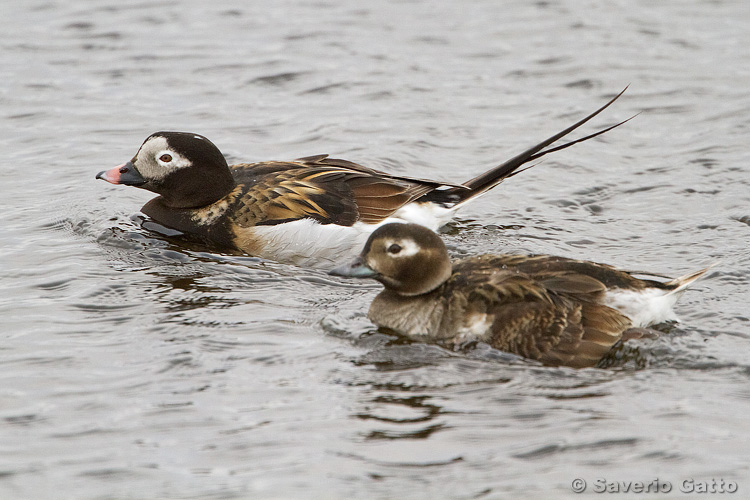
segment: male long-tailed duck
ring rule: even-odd
[[[289,161],[273,161],[229,166],[219,149],[206,138],[198,134],[178,132],[157,132],[148,137],[133,158],[124,164],[97,174],[96,178],[112,183],[136,186],[160,194],[142,207],[142,212],[159,224],[228,248],[237,249],[251,255],[300,265],[329,266],[345,256],[353,256],[374,229],[385,223],[396,221],[418,223],[434,230],[447,223],[457,209],[519,172],[519,167],[542,156],[602,134],[624,122],[562,145],[544,149],[591,119],[615,101],[621,92],[598,110],[569,127],[492,169],[462,184],[456,184],[387,174],[348,161],[320,155]]]

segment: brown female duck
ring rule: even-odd
[[[496,348],[548,364],[576,367],[594,366],[619,341],[642,336],[647,326],[675,318],[672,307],[686,287],[706,273],[706,269],[666,282],[639,279],[607,265],[552,256],[485,255],[463,259],[452,264],[445,246],[439,236],[422,225],[393,223],[382,226],[371,234],[360,256],[351,263],[329,272],[337,276],[375,279],[386,287],[371,303],[369,318],[376,324],[417,340],[456,344],[471,341],[482,341]]]

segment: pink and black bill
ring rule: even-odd
[[[119,184],[135,186],[141,186],[147,182],[134,167],[132,160],[124,164],[105,171],[101,171],[96,175],[96,179],[102,179],[113,184]]]

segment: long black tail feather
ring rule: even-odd
[[[601,135],[633,119],[636,115],[609,127],[576,140],[545,150],[545,148],[581,126],[600,113],[613,103],[627,90],[627,86],[623,90],[600,108],[569,127],[537,144],[490,170],[462,184],[465,188],[455,188],[433,191],[425,195],[422,200],[451,205],[457,205],[467,201],[493,188],[507,178],[515,175],[527,169],[519,171],[518,168],[527,163],[550,153],[561,150]]]

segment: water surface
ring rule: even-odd
[[[685,498],[678,490],[684,479],[736,481],[741,492],[750,490],[750,384],[748,309],[750,198],[747,139],[750,128],[750,10],[745,2],[428,1],[314,2],[119,2],[7,0],[0,5],[0,145],[3,151],[0,238],[0,498],[28,499],[179,498],[456,498],[573,498],[572,480],[596,481],[670,481],[674,489],[660,498]],[[156,130],[186,130],[207,135],[233,161],[283,160],[325,152],[386,171],[461,183],[587,114],[630,83],[625,95],[585,130],[607,126],[641,112],[636,119],[601,138],[554,155],[464,209],[444,237],[455,255],[509,251],[559,254],[676,276],[719,261],[709,277],[685,294],[676,309],[683,322],[659,327],[665,335],[621,349],[599,369],[546,368],[482,347],[458,353],[377,333],[364,314],[379,286],[331,280],[323,273],[197,246],[142,229],[137,212],[151,194],[94,180],[95,173],[130,159],[144,138]]]

